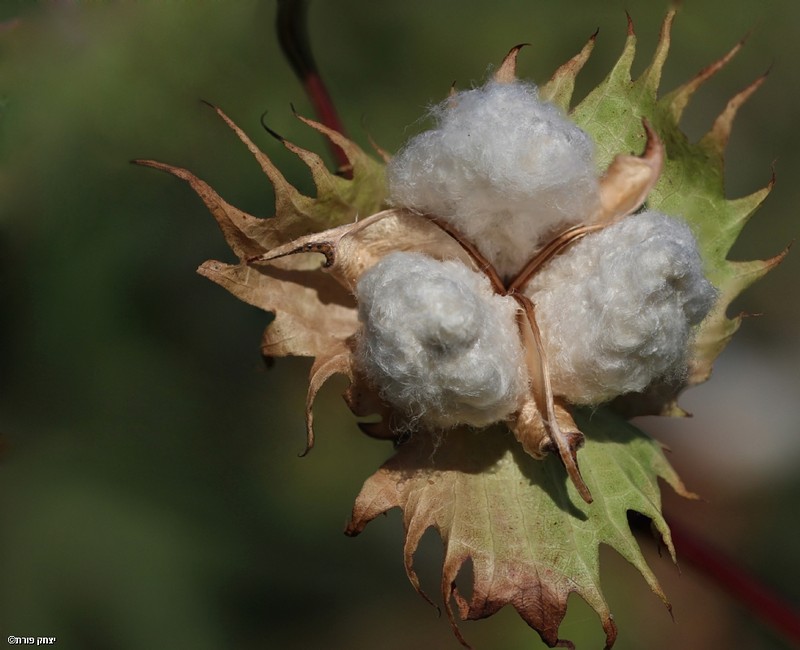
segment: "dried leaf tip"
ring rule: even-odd
[[[769,75],[770,68],[754,81],[731,98],[723,111],[716,119],[710,130],[701,140],[701,144],[713,149],[720,155],[725,149],[729,140],[735,118],[739,110],[745,103],[760,87]]]
[[[724,56],[703,68],[690,80],[669,93],[661,101],[669,106],[672,118],[675,123],[679,122],[688,103],[696,91],[706,82],[722,69],[735,57],[745,44],[747,36],[745,36],[728,51]]]
[[[512,83],[517,80],[516,72],[518,52],[524,47],[531,45],[528,43],[523,43],[513,47],[506,56],[494,75],[494,81],[498,83]]]
[[[266,123],[266,117],[268,113],[269,112],[265,111],[261,115],[259,120],[262,127],[268,134],[283,144],[285,142],[285,138],[278,133],[273,129]]]
[[[600,30],[597,28],[580,51],[556,70],[549,81],[540,88],[540,95],[543,100],[551,102],[561,107],[565,112],[569,110],[575,84],[576,77],[590,57],[594,47]]]

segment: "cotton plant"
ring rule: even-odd
[[[432,110],[434,127],[412,138],[395,156],[376,160],[331,127],[299,117],[342,149],[349,160],[351,179],[329,172],[318,155],[281,140],[310,167],[317,189],[316,198],[301,195],[257,146],[220,108],[215,110],[253,154],[276,191],[276,216],[261,220],[233,207],[190,171],[154,161],[138,161],[186,180],[211,210],[239,263],[205,262],[198,271],[245,301],[276,314],[261,343],[265,356],[313,356],[306,409],[307,450],[313,446],[313,402],[324,382],[337,373],[350,379],[344,398],[367,435],[395,442],[395,454],[364,484],[345,532],[358,535],[369,521],[395,506],[403,509],[405,567],[411,583],[423,595],[412,563],[417,544],[429,526],[438,529],[446,548],[440,589],[453,630],[465,646],[456,619],[485,618],[510,603],[549,646],[572,647],[558,632],[570,593],[578,592],[599,614],[609,649],[618,633],[599,583],[599,545],[608,543],[632,563],[666,604],[667,600],[627,526],[628,510],[648,516],[674,560],[674,547],[660,507],[659,477],[685,496],[689,494],[655,442],[625,420],[635,414],[678,415],[677,394],[708,377],[712,363],[740,323],[725,314],[732,299],[782,259],[731,263],[725,256],[748,217],[764,199],[772,185],[748,197],[729,201],[723,196],[723,153],[737,108],[761,84],[761,78],[734,98],[699,143],[689,143],[677,124],[693,92],[729,60],[740,46],[677,89],[658,99],[659,78],[667,55],[674,12],[668,13],[652,63],[636,81],[629,76],[637,39],[631,27],[622,55],[606,79],[576,106],[570,107],[575,78],[593,50],[594,38],[540,87],[516,78],[517,46],[482,86],[451,94]],[[458,570],[470,560],[473,568],[472,596],[466,600],[457,587]]]

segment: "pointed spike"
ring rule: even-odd
[[[442,613],[439,607],[428,595],[422,588],[417,574],[414,568],[414,557],[421,538],[427,530],[427,520],[423,518],[413,518],[407,525],[403,553],[404,568],[408,578],[416,592],[430,605],[436,609],[439,615]]]
[[[781,263],[785,258],[791,248],[791,244],[782,251],[773,257],[766,260],[739,261],[727,262],[728,272],[723,291],[724,306],[728,305],[749,287]],[[714,334],[714,340],[709,344],[715,352],[711,355],[705,354],[713,359],[722,351],[741,324],[742,314],[732,319],[725,319],[715,325],[717,329]],[[690,385],[701,383],[707,379],[711,370],[710,366],[694,370],[689,380]],[[702,338],[703,332],[702,327],[696,345],[702,347],[703,343]]]
[[[271,136],[283,144],[286,139],[274,130],[267,124],[265,119],[268,113],[267,111],[264,111],[260,117],[260,122],[263,129]]]
[[[547,83],[540,88],[540,95],[543,100],[551,102],[568,111],[574,90],[576,77],[583,67],[593,51],[599,31],[599,28],[590,37],[580,52],[558,68]]]
[[[293,240],[276,246],[270,250],[243,260],[246,265],[256,265],[271,262],[278,259],[294,255],[313,253],[322,255],[327,259],[321,268],[329,269],[335,266],[337,261],[337,247],[343,238],[356,234],[383,219],[398,214],[393,210],[387,210],[372,215],[355,223],[349,223],[322,231],[303,235]]]
[[[209,104],[218,115],[228,126],[256,159],[264,173],[272,185],[275,192],[276,210],[279,214],[289,209],[289,205],[294,205],[300,196],[299,192],[291,185],[267,155],[262,152],[242,129],[223,111],[218,107]],[[286,141],[279,135],[264,125],[262,114],[262,126],[285,145]]]
[[[775,184],[774,170],[768,185],[747,196],[741,198],[727,201],[731,219],[725,233],[726,238],[729,242],[728,246],[732,246],[741,231],[757,210],[770,194]]]
[[[188,183],[192,189],[204,203],[215,219],[227,242],[240,260],[264,253],[265,248],[250,236],[264,221],[237,208],[226,201],[207,183],[186,169],[151,160],[132,160],[131,163],[164,171]]]
[[[602,620],[602,624],[606,637],[604,650],[611,650],[615,644],[618,634],[617,627],[612,617],[610,615]]]
[[[524,47],[531,45],[528,43],[523,43],[513,47],[506,56],[500,66],[495,72],[493,77],[495,82],[504,84],[513,83],[517,79],[516,75],[517,57],[520,50]]]
[[[367,137],[371,147],[376,152],[383,162],[388,164],[391,160],[392,156],[384,149],[379,145],[376,142],[370,133],[367,133]]]
[[[351,208],[343,197],[344,188],[351,184],[353,175],[357,175],[361,172],[369,173],[369,169],[378,164],[366,154],[357,145],[329,127],[299,115],[295,114],[298,119],[324,135],[344,152],[351,162],[350,166],[341,169],[336,173],[332,173],[319,155],[287,141],[283,142],[284,146],[300,158],[310,170],[316,189],[316,197],[323,197],[332,203]]]
[[[391,155],[386,150],[379,146],[368,129],[366,116],[362,114],[361,121],[361,126],[366,135],[368,141],[374,152],[378,154],[378,155],[384,163],[388,163],[391,159]]]
[[[467,642],[460,629],[452,605],[451,600],[455,597],[462,620],[465,618],[469,610],[469,606],[459,594],[456,585],[455,580],[460,569],[464,562],[463,558],[459,556],[454,557],[447,554],[445,558],[442,571],[441,586],[441,594],[445,604],[445,610],[453,633],[464,648],[468,650],[472,650],[472,646]]]
[[[337,374],[343,374],[352,381],[352,371],[350,361],[351,354],[343,341],[325,357],[317,357],[310,371],[308,389],[305,408],[307,436],[306,446],[303,452],[298,455],[303,458],[313,448],[315,439],[313,427],[313,405],[317,394],[323,385],[333,376]]]
[[[290,151],[299,157],[310,170],[317,192],[317,196],[325,195],[334,196],[338,194],[335,184],[336,178],[327,168],[321,157],[317,154],[288,141],[283,141],[284,146]]]
[[[212,106],[217,113],[234,132],[256,159],[274,188],[277,220],[258,220],[257,232],[246,231],[267,248],[277,245],[278,241],[275,241],[274,232],[280,231],[284,234],[283,241],[287,237],[295,237],[302,231],[307,231],[307,220],[316,218],[317,210],[317,200],[303,195],[292,185],[286,179],[267,155],[262,152],[251,140],[221,109]],[[295,145],[273,132],[287,149],[298,155],[309,168],[318,191],[318,196],[324,193],[331,205],[335,207],[337,200],[343,203],[340,198],[342,183],[346,182],[330,173],[320,157]],[[362,153],[373,165],[377,164]]]
[[[305,117],[295,112],[295,117],[308,126],[327,137],[333,144],[337,146],[344,152],[347,159],[351,165],[356,166],[361,159],[367,157],[364,151],[352,141],[337,131],[321,123]]]
[[[641,76],[637,82],[642,84],[652,98],[656,98],[660,84],[663,67],[668,56],[671,39],[671,30],[677,10],[674,6],[667,13],[662,24],[658,43],[651,63]]]
[[[765,260],[756,260],[744,262],[736,261],[729,263],[735,272],[735,277],[733,283],[737,295],[746,288],[775,268],[784,260],[792,246],[790,243],[785,249],[776,255]]]
[[[630,15],[626,13],[628,20],[628,32],[622,52],[611,70],[602,82],[598,85],[571,111],[574,121],[581,123],[585,120],[592,121],[597,104],[609,96],[626,96],[630,92],[631,76],[631,69],[636,53],[636,45],[637,41]]]
[[[727,145],[735,118],[738,111],[741,107],[756,91],[764,83],[769,73],[769,69],[748,86],[731,98],[723,112],[718,116],[708,133],[700,139],[700,144],[721,156]]]
[[[458,92],[456,88],[456,81],[453,81],[446,98],[446,105],[448,109],[453,109],[458,103]]]
[[[675,123],[679,122],[690,99],[701,86],[729,63],[742,48],[745,43],[746,37],[735,44],[733,48],[721,58],[702,69],[691,80],[664,96],[659,103],[668,109]]]
[[[247,258],[243,260],[248,266],[252,266],[270,262],[293,255],[315,253],[323,255],[326,259],[322,268],[330,268],[335,262],[335,243],[325,240],[311,241],[312,237],[303,237],[298,240],[276,247],[269,251],[253,256]],[[303,241],[305,243],[297,243]]]
[[[617,62],[606,79],[601,85],[601,87],[606,87],[612,82],[627,84],[631,82],[631,69],[634,58],[635,58],[637,38],[634,29],[633,20],[626,10],[628,24],[627,35],[623,50]]]
[[[685,418],[692,417],[692,413],[688,412],[678,404],[677,400],[673,400],[665,405],[661,412],[657,414],[664,417],[679,418]]]

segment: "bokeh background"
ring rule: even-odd
[[[193,169],[236,205],[262,217],[272,214],[272,193],[254,161],[200,99],[218,103],[248,131],[303,191],[311,192],[309,174],[258,125],[263,112],[271,128],[301,145],[323,151],[320,137],[293,118],[289,104],[310,115],[309,104],[278,49],[273,26],[276,2],[4,2],[0,6],[0,460],[0,635],[57,637],[61,650],[172,648],[386,649],[459,647],[442,617],[415,595],[402,570],[401,522],[397,511],[371,524],[362,536],[351,540],[341,534],[353,500],[365,478],[392,452],[390,446],[360,436],[339,396],[345,384],[333,382],[318,400],[318,446],[302,460],[306,360],[280,360],[266,370],[257,348],[267,317],[193,273],[207,258],[232,259],[209,214],[187,187],[172,177],[128,164],[132,158],[154,158]],[[318,62],[352,137],[367,147],[367,131],[390,152],[424,126],[424,107],[444,96],[453,81],[467,88],[519,41],[533,43],[520,57],[521,74],[542,82],[599,27],[599,43],[578,84],[578,98],[602,78],[622,47],[628,9],[640,38],[639,71],[652,51],[666,5],[648,0],[496,0],[491,3],[338,1],[311,4],[310,29]],[[672,448],[671,459],[703,501],[683,504],[667,495],[671,516],[795,603],[800,599],[797,500],[800,495],[799,261],[796,252],[734,306],[763,316],[749,319],[722,358],[711,382],[685,396],[693,420],[641,423]],[[677,20],[663,87],[673,89],[749,33],[745,50],[701,92],[686,113],[685,130],[699,138],[731,95],[769,68],[769,80],[741,112],[729,149],[727,191],[734,198],[765,185],[775,165],[778,184],[733,251],[733,258],[770,257],[798,236],[800,195],[797,117],[800,113],[800,4],[785,0],[686,0]],[[675,623],[633,569],[607,548],[602,556],[606,592],[621,631],[617,649],[783,649],[791,646],[688,565],[680,572],[645,539],[648,555],[674,605]],[[490,620],[462,625],[477,648],[507,650],[545,646],[508,607]],[[575,596],[562,633],[583,648],[601,647],[603,636],[595,614]],[[417,557],[424,588],[436,595],[442,546],[429,532]]]

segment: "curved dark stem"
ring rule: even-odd
[[[509,284],[508,293],[512,294],[525,288],[528,282],[545,263],[557,255],[565,251],[570,245],[586,235],[601,229],[605,225],[581,225],[570,228],[553,239],[538,253],[529,261],[523,269]]]
[[[308,0],[278,0],[278,9],[276,17],[276,29],[281,48],[302,84],[313,106],[319,122],[345,135],[344,128],[336,110],[332,99],[318,71],[312,52],[308,35],[307,20]],[[346,170],[351,164],[344,151],[336,145],[329,142],[330,149],[338,166]]]
[[[470,256],[476,265],[484,274],[489,280],[495,292],[501,295],[506,295],[506,290],[505,285],[494,267],[483,254],[479,251],[475,245],[448,223],[430,214],[422,215],[448,235]]]
[[[679,561],[684,561],[739,602],[750,612],[775,631],[800,646],[800,612],[752,575],[741,568],[729,557],[700,539],[691,532],[674,522],[670,521],[671,534]]]

